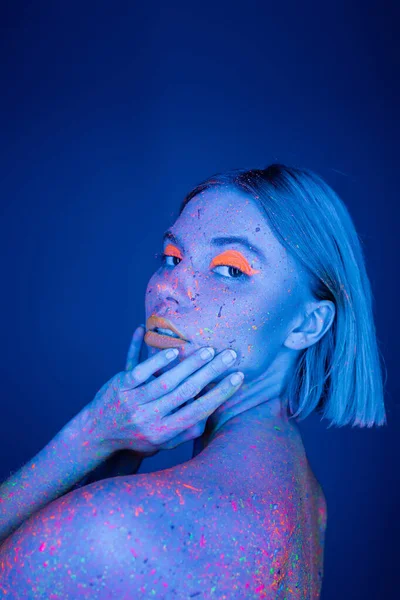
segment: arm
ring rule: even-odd
[[[112,477],[132,475],[136,474],[140,467],[142,462],[146,455],[141,455],[130,450],[121,450],[114,453],[76,484],[73,486],[72,490],[77,489],[97,481]]]
[[[34,513],[69,490],[75,484],[82,485],[82,478],[116,451],[128,449],[142,456],[152,456],[160,449],[169,449],[200,435],[210,414],[237,391],[238,384],[233,384],[228,375],[212,391],[202,395],[178,412],[176,408],[192,400],[195,390],[202,389],[219,373],[227,369],[220,356],[215,357],[211,354],[203,358],[200,350],[191,355],[169,372],[169,377],[165,382],[163,376],[156,378],[154,373],[167,366],[175,357],[168,356],[166,351],[160,352],[130,370],[118,373],[102,386],[91,403],[66,425],[44,449],[0,487],[0,542]],[[135,331],[131,345],[128,362],[130,367],[135,362],[141,338]]]
[[[0,485],[0,544],[16,529],[33,514],[63,494],[103,478],[134,473],[139,469],[143,456],[131,450],[123,450],[115,452],[100,442],[96,443],[87,441],[88,432],[94,431],[90,416],[90,410],[84,409],[75,417],[30,461]],[[129,350],[125,370],[132,369],[138,363],[140,350],[139,337],[135,331]],[[103,388],[107,388],[107,383]]]
[[[111,454],[100,446],[94,446],[85,441],[85,432],[84,413],[79,413],[31,460],[15,473],[10,476],[0,487],[0,543],[35,512],[53,500],[64,494],[87,474],[94,469]]]

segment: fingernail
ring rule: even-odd
[[[226,350],[222,355],[222,361],[227,365],[233,363],[237,356],[236,352],[230,349],[231,350]]]
[[[211,358],[213,355],[214,357],[215,352],[214,348],[210,347],[211,348],[204,348],[200,353],[200,357],[204,360]]]
[[[245,375],[241,372],[237,372],[232,375],[230,379],[231,384],[236,385],[237,385],[243,380],[244,376]]]
[[[177,356],[179,352],[178,349],[174,348],[176,349],[171,349],[166,352],[166,357],[167,359],[171,359]]]

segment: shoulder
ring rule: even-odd
[[[274,590],[281,580],[284,564],[294,556],[301,544],[293,506],[294,497],[290,486],[286,488],[284,501],[279,490],[266,483],[262,493],[254,491],[251,485],[230,485],[208,472],[195,473],[181,464],[179,470],[171,469],[147,474],[103,480],[72,492],[53,502],[26,521],[0,548],[0,564],[3,570],[1,580],[4,593],[17,589],[20,597],[38,598],[83,597],[101,597],[101,591],[112,588],[115,597],[124,597],[128,590],[139,597],[150,589],[161,597],[169,591],[177,600],[213,587],[226,591],[229,598],[241,597],[240,592],[247,586],[250,592],[268,586]],[[256,575],[250,576],[248,571],[258,565]]]
[[[151,585],[158,593],[165,592],[164,582],[168,586],[168,571],[171,556],[179,563],[193,539],[191,524],[195,515],[197,502],[193,497],[203,491],[195,486],[191,478],[173,476],[166,471],[104,480],[73,491],[44,507],[25,522],[0,546],[0,570],[1,590],[4,594],[17,592],[17,596],[30,598],[93,597],[102,590],[111,587],[117,597],[123,597],[133,584],[148,586],[151,579],[157,579]]]

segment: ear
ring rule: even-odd
[[[334,302],[327,300],[308,303],[306,307],[306,315],[302,318],[300,317],[301,323],[297,323],[285,340],[284,345],[288,348],[298,350],[302,350],[307,348],[318,342],[330,328],[333,322],[336,312],[336,308]]]

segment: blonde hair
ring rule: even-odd
[[[332,325],[320,340],[303,351],[299,358],[294,375],[287,388],[289,408],[293,418],[304,419],[314,410],[330,421],[330,425],[369,427],[386,424],[382,371],[372,308],[372,294],[360,240],[345,204],[323,179],[308,169],[290,167],[280,164],[273,164],[264,169],[237,169],[215,174],[195,187],[184,199],[180,207],[179,215],[190,200],[200,192],[218,186],[226,186],[246,192],[255,198],[264,212],[271,229],[279,241],[305,268],[309,275],[311,292],[317,300],[330,300],[335,304],[336,312]]]

